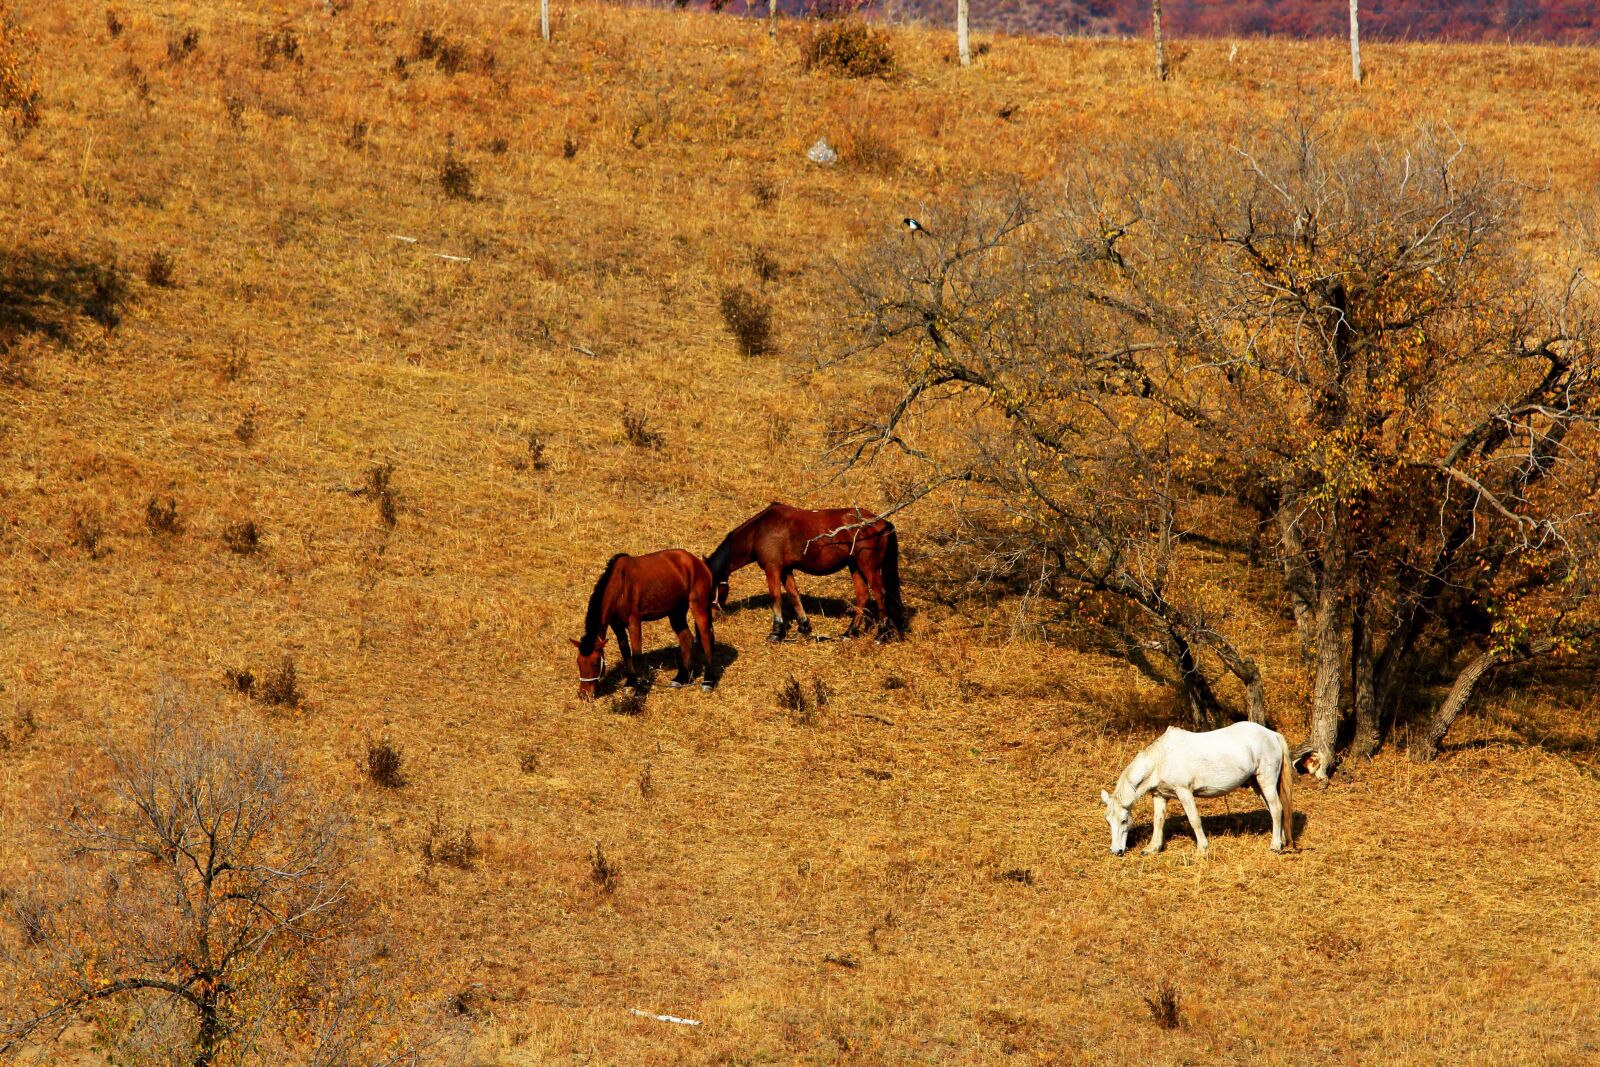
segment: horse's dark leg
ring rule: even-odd
[[[633,647],[630,643],[625,629],[621,623],[615,623],[611,626],[614,635],[618,654],[631,684],[637,685],[637,679],[634,668],[633,653]]]
[[[674,687],[688,685],[692,680],[691,662],[692,646],[687,620],[686,610],[680,609],[669,615],[669,620],[678,639],[680,652],[680,669],[669,684]]]
[[[780,569],[775,566],[764,567],[768,583],[774,618],[768,640],[776,642],[784,640],[787,629],[783,611],[783,589]]]
[[[869,568],[862,569],[869,572],[868,579],[875,608],[875,613],[880,632],[880,640],[885,638],[885,630],[892,626],[888,609],[886,594],[881,567],[875,563]]]
[[[784,587],[792,598],[792,600],[797,618],[797,630],[802,635],[811,635],[811,625],[803,607],[801,596],[794,578],[794,573],[791,569],[783,575]]]
[[[642,637],[642,619],[638,616],[634,616],[629,619],[628,633],[631,641],[630,653],[626,661],[629,678],[634,685],[638,687],[639,681],[635,657],[642,653],[643,644]]]
[[[699,638],[704,662],[704,672],[701,684],[702,689],[710,691],[717,683],[713,659],[714,645],[713,616],[710,610],[694,606],[696,632]]]
[[[852,567],[851,574],[854,586],[855,604],[852,620],[844,636],[849,637],[858,636],[863,630],[865,609],[868,593],[867,584],[859,569]]]

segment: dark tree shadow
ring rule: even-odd
[[[121,310],[131,297],[126,276],[114,263],[100,263],[58,256],[30,250],[0,254],[0,337],[29,333],[43,335],[60,342],[69,341],[76,319],[87,318],[111,330],[121,322]]]

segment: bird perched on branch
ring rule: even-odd
[[[926,233],[926,228],[917,220],[910,217],[903,218],[903,224],[909,232],[915,233],[919,232]]]

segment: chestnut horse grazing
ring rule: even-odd
[[[687,620],[692,612],[704,662],[703,690],[714,687],[713,666],[714,639],[711,612],[713,582],[707,564],[688,551],[673,549],[639,556],[619,554],[611,558],[595,586],[588,605],[582,639],[572,641],[576,647],[580,697],[592,700],[606,673],[605,644],[607,626],[613,631],[630,683],[638,684],[634,656],[642,650],[642,622],[668,618],[679,640],[681,669],[669,684],[675,687],[689,684],[692,679],[692,644]]]
[[[784,589],[791,595],[801,635],[811,631],[793,575],[796,570],[813,575],[830,575],[848,567],[854,581],[855,612],[846,636],[862,633],[869,596],[890,633],[903,636],[907,625],[899,582],[897,533],[891,523],[859,508],[805,510],[774,502],[730,532],[706,560],[716,584],[714,605],[719,609],[727,602],[729,574],[752,563],[759,564],[767,578],[774,618],[769,640],[782,641],[787,631],[783,608]]]

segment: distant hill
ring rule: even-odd
[[[1362,0],[1362,34],[1368,40],[1508,40],[1591,44],[1600,43],[1600,3],[1595,0]],[[1315,37],[1342,35],[1348,32],[1348,0],[1164,0],[1164,29],[1172,37],[1288,36]],[[1150,33],[1149,0],[970,0],[973,29],[1023,34],[1094,36],[1136,36]],[[882,0],[878,8],[889,21],[937,24],[954,21],[955,0]],[[796,15],[812,6],[811,0],[779,0],[784,11]],[[727,6],[730,12],[746,10],[741,0]],[[756,0],[755,7],[765,10],[765,0]]]

